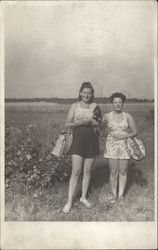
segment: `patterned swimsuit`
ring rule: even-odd
[[[130,159],[126,149],[126,145],[125,140],[117,140],[112,136],[115,134],[124,134],[128,133],[126,131],[128,127],[128,122],[125,114],[123,111],[123,120],[119,122],[115,121],[113,117],[113,112],[110,112],[109,117],[108,125],[107,125],[110,131],[107,137],[106,142],[106,147],[104,155],[105,158],[116,159]]]
[[[74,121],[78,121],[82,120],[89,119],[93,118],[93,111],[96,106],[96,104],[95,103],[91,103],[89,106],[91,107],[87,108],[83,108],[80,103],[81,102],[77,103],[77,107],[75,111],[74,117]]]

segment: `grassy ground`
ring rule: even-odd
[[[61,211],[67,199],[68,187],[68,183],[56,184],[52,187],[46,190],[44,194],[37,198],[27,193],[26,194],[22,194],[18,185],[12,193],[8,193],[6,188],[5,205],[5,215],[7,221],[153,221],[154,219],[154,139],[153,114],[151,110],[151,107],[141,106],[141,110],[130,105],[128,108],[133,116],[137,124],[139,137],[143,140],[146,148],[146,158],[140,162],[132,162],[131,160],[129,164],[128,179],[124,203],[118,202],[112,205],[107,202],[107,199],[111,192],[109,182],[109,174],[108,161],[102,158],[103,144],[101,141],[101,149],[100,156],[97,157],[93,168],[90,186],[88,194],[88,198],[92,204],[92,208],[88,209],[78,202],[81,192],[81,177],[80,179],[73,207],[69,214],[65,214]],[[36,124],[39,129],[35,129],[35,135],[42,144],[50,144],[57,136],[59,132],[62,129],[64,120],[66,116],[66,110],[58,108],[41,112],[36,110],[25,110],[21,108],[17,109],[12,107],[12,109],[6,108],[6,122],[12,126],[17,126],[21,123],[24,127],[29,124]],[[102,108],[104,112],[110,110],[105,105]]]

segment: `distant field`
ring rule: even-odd
[[[56,103],[38,102],[15,102],[11,103],[5,103],[6,111],[22,111],[20,110],[29,111],[42,111],[49,112],[62,110],[68,110],[70,106],[70,104],[60,104]],[[150,110],[154,108],[154,103],[132,103],[128,104],[125,104],[124,109],[130,111],[146,111]],[[104,109],[102,110],[110,111],[112,107],[111,104],[100,104],[100,106]]]
[[[44,142],[49,140],[53,138],[53,141],[57,137],[59,133],[63,128],[65,120],[68,110],[70,106],[69,104],[63,104],[51,103],[41,102],[33,103],[35,102],[29,103],[22,102],[20,103],[5,103],[5,120],[11,125],[15,125],[24,124],[25,126],[31,124],[37,124],[39,128],[43,131],[39,138],[40,141],[43,137]],[[130,112],[134,115],[135,121],[140,120],[139,112],[141,112],[141,115],[144,116],[148,115],[150,120],[150,116],[153,111],[154,107],[153,103],[133,103],[129,104],[125,104],[124,109],[126,112]],[[111,104],[100,104],[103,114],[112,110]],[[139,128],[139,122],[138,124],[138,130]]]
[[[9,171],[6,180],[6,209],[5,213],[7,221],[93,221],[154,221],[154,120],[154,103],[126,104],[124,109],[133,115],[138,129],[138,135],[143,141],[146,148],[146,158],[140,162],[129,162],[128,182],[124,204],[117,203],[114,205],[108,204],[107,199],[110,193],[109,178],[109,170],[107,160],[103,158],[104,144],[102,138],[100,138],[100,154],[97,158],[93,167],[92,178],[89,193],[89,199],[93,205],[92,210],[87,210],[78,203],[78,199],[81,189],[81,183],[79,184],[77,198],[71,212],[67,215],[62,213],[62,209],[66,201],[68,189],[68,179],[64,181],[60,178],[69,162],[65,160],[61,163],[63,167],[58,166],[58,181],[54,182],[53,186],[43,190],[39,196],[32,191],[23,192],[23,187],[20,186],[21,180],[25,183],[23,180],[27,178],[31,171],[30,166],[34,167],[35,164],[38,169],[40,163],[41,153],[45,152],[47,147],[52,149],[52,142],[55,142],[57,137],[63,128],[65,119],[70,105],[62,105],[50,103],[6,103],[5,108],[5,120],[7,128],[6,133],[6,172]],[[35,159],[24,159],[25,155],[32,157],[28,153],[28,146],[38,142],[43,146],[37,153]],[[44,164],[42,167],[42,180],[56,164],[55,162],[48,162],[44,160]],[[111,110],[111,104],[101,105],[102,112],[104,113]],[[30,128],[34,141],[27,134]],[[14,177],[13,167],[18,172]],[[21,144],[23,148],[21,155],[19,149]],[[25,164],[25,169],[23,169],[23,164]],[[16,177],[18,181],[13,181]],[[27,172],[26,166],[30,171]],[[11,131],[9,135],[7,131]],[[30,142],[26,143],[28,139]],[[38,185],[40,188],[40,181]]]

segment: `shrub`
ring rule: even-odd
[[[29,191],[29,190],[36,195],[44,189],[58,182],[62,182],[67,181],[70,175],[71,169],[71,161],[70,156],[62,156],[60,159],[55,156],[47,157],[52,149],[50,145],[42,145],[34,136],[31,130],[31,126],[23,127],[19,128],[8,126],[6,123],[5,136],[5,180],[6,188],[11,191],[18,185],[20,189],[20,192]]]

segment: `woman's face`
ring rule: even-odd
[[[122,98],[119,97],[115,97],[113,100],[113,109],[118,112],[122,111],[123,105],[123,103]]]
[[[81,98],[83,101],[88,103],[89,102],[90,102],[93,95],[92,90],[91,88],[84,88],[80,93]]]

